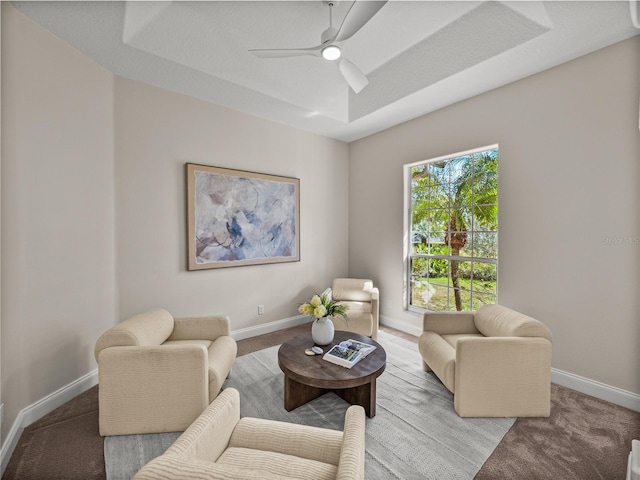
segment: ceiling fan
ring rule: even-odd
[[[347,40],[360,30],[382,7],[387,1],[353,1],[339,29],[332,25],[332,8],[336,2],[330,0],[322,2],[329,6],[329,27],[321,35],[321,43],[317,46],[306,48],[282,49],[254,49],[249,51],[260,58],[282,58],[309,55],[320,57],[330,61],[337,61],[339,70],[353,91],[357,94],[368,84],[368,79],[357,66],[342,56],[341,48],[335,44]]]

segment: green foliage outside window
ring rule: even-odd
[[[473,310],[483,303],[495,303],[497,294],[498,222],[498,149],[494,148],[416,165],[411,168],[411,282],[410,305],[436,310]]]

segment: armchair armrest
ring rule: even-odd
[[[162,345],[160,346],[134,346],[110,347],[101,351],[98,358],[99,368],[99,395],[100,405],[99,414],[100,434],[104,436],[135,433],[152,433],[184,430],[209,404],[208,355],[206,348],[201,345]]]
[[[423,317],[423,331],[432,331],[441,335],[456,334],[475,334],[480,333],[475,326],[473,312],[426,312]]]
[[[209,340],[213,341],[222,336],[230,336],[230,320],[228,316],[211,316],[209,317],[185,318],[178,318],[174,319],[174,328],[168,340]]]
[[[338,467],[337,480],[363,480],[365,467],[365,413],[363,408],[359,406],[350,406],[346,412],[342,447]]]
[[[371,291],[371,309],[373,320],[372,329],[372,333],[371,338],[375,340],[379,339],[378,338],[379,324],[379,290],[377,287],[373,287]]]
[[[523,416],[550,416],[550,378],[552,351],[551,342],[544,338],[536,337],[470,337],[459,339],[456,345],[454,406],[460,416],[495,416],[500,417]],[[488,415],[492,410],[496,415]]]
[[[144,466],[135,476],[134,480],[156,480],[160,478],[212,480],[224,478],[231,478],[241,480],[249,480],[255,477],[255,472],[244,471],[236,467],[216,464],[215,462],[227,447],[230,437],[240,418],[239,392],[232,388],[227,388],[221,393],[165,452]],[[275,478],[273,475],[264,478]]]
[[[379,290],[377,287],[373,287],[371,291],[371,301],[374,302],[374,301],[377,302],[379,301]]]
[[[213,401],[164,454],[168,456],[180,457],[190,461],[198,460],[211,462],[215,462],[228,446],[230,438],[240,419],[240,403],[239,392],[232,388],[227,388]]]

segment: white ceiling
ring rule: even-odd
[[[249,49],[310,47],[320,44],[320,35],[329,25],[329,7],[321,1],[220,1],[198,2],[183,1],[101,2],[13,2],[13,6],[114,73],[126,77],[341,140],[351,141],[549,68],[640,33],[634,26],[631,13],[638,0],[580,1],[390,1],[385,4],[361,30],[341,45],[344,55],[367,75],[370,83],[358,95],[351,91],[334,63],[312,56],[277,59],[256,58]],[[340,25],[352,1],[339,1],[333,9],[333,25]]]

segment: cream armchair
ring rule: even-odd
[[[184,431],[218,394],[236,358],[237,348],[235,340],[230,337],[229,317],[188,318],[174,319],[167,310],[157,309],[134,316],[114,326],[102,334],[96,342],[94,354],[98,365],[99,389],[99,427],[101,436],[180,431]]]
[[[424,314],[423,333],[418,341],[425,371],[433,371],[448,390],[454,394],[454,408],[461,417],[548,417],[550,413],[550,377],[552,350],[551,335],[546,326],[537,320],[499,305],[484,305],[475,312],[428,312]]]
[[[217,479],[234,480],[307,479],[312,480],[319,479],[364,480],[365,435],[365,415],[362,406],[350,406],[345,415],[344,432],[282,422],[246,417],[240,419],[240,403],[238,391],[228,387],[218,397],[176,441],[167,451],[144,466],[135,476],[135,480],[179,479],[184,480],[195,479],[202,480]]]
[[[347,313],[348,322],[341,317],[330,317],[336,330],[349,331],[370,337],[377,341],[379,326],[379,289],[373,286],[373,282],[368,279],[344,278],[337,278],[333,280],[332,286],[323,292],[331,299],[341,304],[349,305],[349,309]]]

